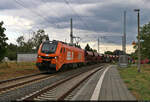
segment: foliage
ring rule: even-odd
[[[130,55],[132,58],[137,60],[138,59],[136,53],[134,52],[135,53],[131,53]]]
[[[119,50],[114,50],[113,52],[109,51],[106,51],[105,54],[112,55],[118,55],[118,56],[123,54],[123,51]]]
[[[3,59],[6,53],[7,42],[6,42],[8,39],[5,34],[6,33],[4,33],[6,29],[3,27],[3,22],[0,22],[0,61]]]
[[[141,29],[140,34],[140,39],[141,47],[141,51],[142,57],[147,58],[149,58],[150,60],[150,21],[149,23],[144,25]]]
[[[123,51],[119,50],[115,50],[114,52],[113,50],[113,55],[123,55]]]
[[[85,48],[86,51],[92,51],[92,50],[89,45],[88,43]]]
[[[112,55],[113,55],[113,52],[109,51],[106,51],[105,54]]]
[[[91,49],[94,51],[92,52],[97,52],[97,50],[95,49]]]
[[[24,43],[24,38],[25,37],[21,36],[17,38],[17,43],[18,43],[20,47],[24,46],[25,42]]]
[[[76,47],[81,48],[81,46],[79,45],[75,45]]]
[[[147,58],[150,59],[150,22],[147,24],[143,25],[140,29],[140,37],[141,51],[141,58],[143,59]],[[135,50],[136,48],[135,55],[137,55],[138,50],[137,52],[138,48],[138,44],[136,41],[136,45],[134,46]]]
[[[33,42],[32,38],[30,39],[26,42],[24,36],[21,36],[17,38],[17,42],[19,46],[18,47],[18,51],[16,52],[35,52],[33,48],[34,46],[33,47]]]
[[[19,46],[18,51],[19,52],[36,52],[38,49],[40,45],[43,41],[49,40],[49,39],[48,35],[46,35],[44,30],[41,29],[36,32],[33,32],[33,36],[29,39],[26,41],[25,42],[24,36],[22,36],[18,37],[17,42]]]
[[[96,52],[98,51],[96,49],[92,49],[89,45],[88,43],[85,47],[86,52],[87,51],[91,51]]]
[[[17,49],[18,49],[17,45],[15,45],[11,43],[7,46],[6,56],[11,60],[16,60],[17,58]]]
[[[48,35],[46,35],[44,30],[40,29],[35,33],[34,34],[34,35],[32,39],[33,41],[33,45],[36,49],[36,51],[37,51],[40,45],[43,41],[49,40],[49,39]]]

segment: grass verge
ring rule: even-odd
[[[6,63],[0,63],[0,80],[4,80],[17,77],[26,75],[35,73],[39,73],[39,70],[36,68],[35,63],[36,62],[17,62],[19,63],[13,62],[8,62]]]
[[[131,92],[136,98],[136,99],[141,100],[150,100],[150,65],[146,64],[148,65],[142,65],[141,67],[141,71],[139,74],[137,71],[137,67],[135,66],[131,66],[127,68],[118,68],[119,70],[119,72],[121,76],[128,88]]]

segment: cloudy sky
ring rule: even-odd
[[[137,14],[133,11],[136,7],[140,9],[140,21],[141,19],[140,25],[147,24],[150,20],[150,12],[149,14],[150,6],[150,0],[0,0],[0,21],[4,21],[4,27],[6,28],[6,32],[5,32],[9,39],[8,43],[15,43],[18,36],[24,35],[27,39],[31,37],[33,31],[37,31],[39,29],[44,29],[49,36],[51,41],[54,39],[68,42],[70,41],[69,37],[70,31],[70,18],[74,19],[73,20],[73,32],[75,36],[81,37],[80,44],[83,49],[88,42],[91,47],[97,49],[97,42],[98,36],[100,39],[100,52],[102,53],[105,51],[110,50],[112,51],[116,49],[122,49],[121,44],[122,44],[121,37],[123,34],[123,12],[126,11],[127,13],[127,28],[126,26],[127,32],[127,52],[129,53],[133,51],[131,43],[136,40],[137,30]]]

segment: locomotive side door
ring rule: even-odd
[[[61,48],[60,55],[60,63],[63,64],[64,62],[64,56],[65,58],[64,54],[65,56],[64,52],[64,48]]]
[[[63,48],[62,53],[62,60],[64,64],[65,62],[65,48]]]

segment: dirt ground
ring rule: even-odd
[[[31,74],[35,73],[39,73],[40,72],[35,65],[35,62],[18,62],[20,63],[14,62],[9,62],[5,63],[0,63],[0,80],[4,80],[17,77]]]

